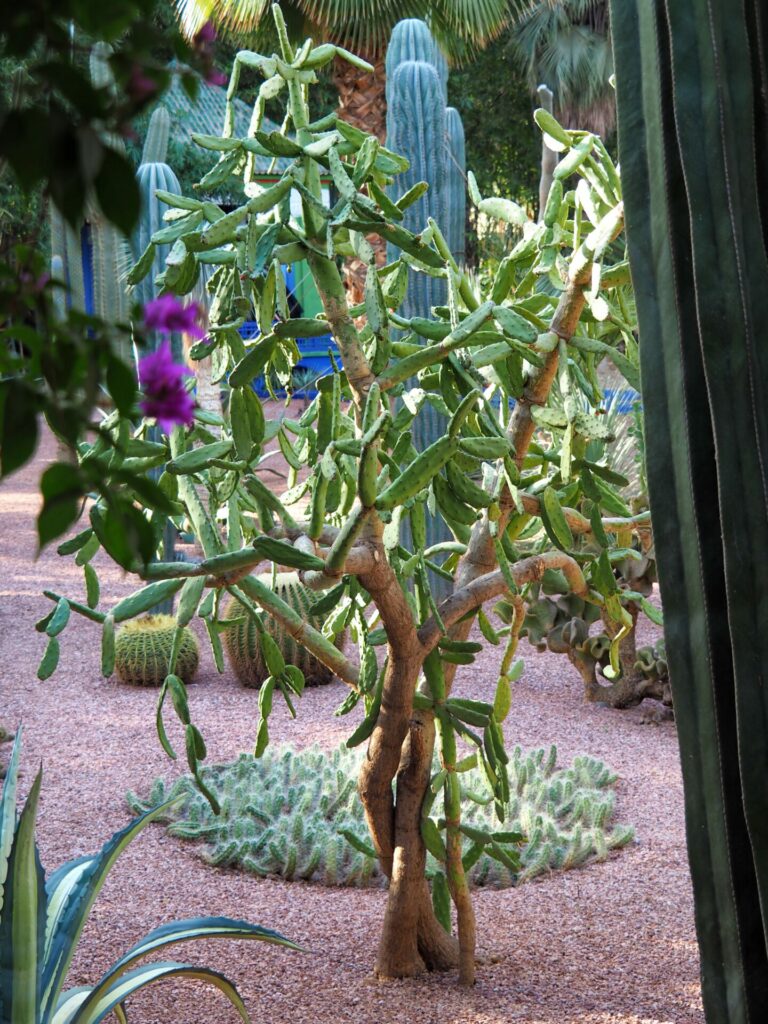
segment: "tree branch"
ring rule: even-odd
[[[601,520],[605,531],[609,533],[618,533],[628,528],[639,529],[650,528],[650,512],[644,512],[635,516],[626,518],[616,517],[606,517]],[[569,527],[574,534],[589,534],[593,532],[590,521],[578,511],[569,507],[563,506],[562,510]],[[540,515],[541,501],[538,497],[523,492],[519,492],[521,503],[525,512],[530,515]]]
[[[485,602],[508,592],[509,586],[500,569],[475,578],[456,591],[440,604],[438,611],[446,628],[453,626],[469,612],[482,606]],[[541,579],[547,569],[555,569],[563,572],[573,593],[584,598],[588,593],[588,586],[578,563],[564,552],[554,551],[531,556],[509,567],[517,585],[521,586]],[[433,615],[418,629],[418,637],[426,654],[433,649],[444,634]]]
[[[238,583],[246,595],[267,612],[299,643],[308,650],[320,661],[332,670],[337,676],[354,690],[358,690],[359,674],[357,667],[349,661],[335,645],[307,622],[303,617],[280,598],[269,587],[253,576],[247,576]]]

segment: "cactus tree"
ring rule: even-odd
[[[510,710],[512,684],[524,668],[514,653],[533,584],[552,584],[597,607],[611,628],[610,670],[621,674],[620,643],[633,622],[611,561],[618,537],[624,555],[645,519],[624,508],[612,474],[588,443],[608,436],[602,417],[586,413],[584,399],[599,393],[595,362],[608,355],[632,374],[636,357],[626,304],[615,301],[614,290],[627,282],[620,180],[601,139],[542,122],[568,153],[559,166],[581,178],[579,199],[555,180],[541,227],[508,200],[478,199],[487,213],[524,222],[522,237],[483,296],[456,263],[440,227],[432,218],[417,234],[404,225],[408,205],[418,197],[389,187],[407,162],[340,118],[312,125],[305,96],[318,68],[339,54],[334,45],[292,47],[276,4],[280,58],[239,52],[229,87],[234,98],[241,67],[257,68],[265,80],[260,89],[283,100],[290,132],[261,133],[257,98],[254,138],[236,139],[228,116],[221,137],[200,139],[221,157],[193,197],[165,195],[187,260],[214,265],[210,331],[212,348],[227,372],[229,423],[217,437],[200,420],[192,430],[174,428],[160,457],[173,506],[166,512],[149,495],[139,496],[157,528],[183,511],[201,542],[203,558],[183,563],[127,563],[97,503],[89,510],[90,526],[62,547],[67,555],[90,543],[123,560],[146,584],[108,611],[52,594],[56,609],[38,625],[51,639],[40,671],[52,672],[70,610],[102,624],[106,670],[111,670],[112,627],[178,590],[177,630],[197,614],[204,621],[217,663],[221,665],[222,592],[231,594],[255,623],[268,676],[260,689],[256,755],[266,750],[274,700],[294,709],[305,679],[284,657],[265,623],[270,617],[340,678],[349,690],[338,712],[356,717],[347,745],[368,744],[358,786],[376,855],[390,888],[376,965],[381,977],[409,977],[421,969],[458,967],[462,984],[474,982],[475,925],[465,867],[484,852],[517,871],[521,837],[499,824],[482,831],[463,825],[460,772],[478,767],[499,820],[511,793],[502,725]],[[341,360],[301,419],[266,425],[250,384],[257,373],[282,372],[298,359],[294,338],[323,335],[331,328]],[[205,752],[171,653],[159,709],[162,743],[172,749],[162,724],[165,705],[183,720],[189,764],[214,806],[219,799],[199,770]],[[468,635],[475,620],[489,644],[502,643],[494,701],[451,693],[457,666],[470,665],[483,644]],[[322,319],[292,318],[282,286],[281,265],[305,258],[324,306]],[[263,561],[297,570],[304,586],[317,593],[311,612],[325,620],[321,631],[252,572]],[[399,313],[412,274],[448,280],[448,301],[425,318]],[[291,466],[288,492],[276,495],[259,479],[267,442],[275,438]],[[427,401],[449,419],[444,435],[420,453],[411,442],[414,416]],[[337,260],[357,255],[368,262],[365,305],[350,310]],[[260,149],[290,158],[279,180],[266,189],[248,181],[247,156]],[[245,175],[242,203],[227,214],[208,198],[219,175],[235,170]],[[441,515],[452,538],[429,549],[425,534],[426,509]],[[368,235],[397,246],[393,264],[377,269]],[[327,167],[340,197],[331,211],[321,204],[320,175]],[[235,325],[255,315],[261,325],[261,337],[244,344]],[[429,569],[448,579],[455,591],[442,601],[431,589]],[[334,640],[346,628],[358,643],[358,656],[340,651]],[[481,607],[497,599],[503,625],[492,626]],[[424,870],[427,848],[440,864],[430,886]],[[291,215],[291,192],[304,207],[301,227]],[[445,817],[430,812],[441,790]],[[401,543],[403,524],[409,523],[412,548]],[[451,933],[451,900],[457,909],[457,936]],[[432,778],[434,746],[442,767]],[[146,424],[131,439],[141,445]],[[226,516],[226,540],[217,525]]]
[[[612,5],[621,161],[625,177],[630,254],[641,332],[649,487],[666,624],[668,657],[680,744],[706,1018],[714,1024],[743,1024],[768,1016],[768,718],[765,556],[768,546],[765,452],[768,448],[768,365],[764,335],[768,306],[768,264],[764,242],[768,177],[766,161],[765,21],[759,5],[733,6],[721,0],[681,5],[615,0]]]

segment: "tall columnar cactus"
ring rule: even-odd
[[[75,228],[67,224],[55,207],[51,206],[51,256],[61,258],[61,273],[67,285],[69,307],[85,312],[87,307],[85,274],[87,263],[90,267],[92,288],[92,313],[108,322],[126,321],[128,313],[128,299],[123,279],[131,261],[131,252],[126,237],[105,218],[98,203],[89,202],[84,223]],[[111,88],[114,81],[107,61],[112,49],[105,43],[97,43],[90,54],[90,74],[93,85],[99,88]],[[111,135],[107,140],[112,148],[124,152],[124,142],[119,138]],[[90,260],[84,246],[86,232],[90,242]],[[121,354],[123,358],[131,358],[127,346]]]
[[[170,115],[165,107],[159,105],[152,114],[142,154],[142,161],[137,171],[137,178],[142,200],[141,216],[132,240],[134,255],[137,260],[147,247],[155,233],[168,226],[162,218],[167,208],[156,196],[156,190],[162,190],[176,194],[181,193],[181,186],[176,175],[165,161],[166,157],[170,130]],[[143,305],[155,298],[157,293],[154,279],[166,270],[166,259],[171,247],[169,243],[155,246],[152,268],[147,276],[138,284],[134,286],[133,299]]]
[[[424,21],[412,18],[400,21],[394,27],[387,50],[385,63],[386,71],[386,94],[387,108],[391,106],[392,84],[395,71],[405,61],[422,61],[431,65],[435,68],[442,88],[444,103],[447,99],[448,64]]]
[[[406,60],[395,68],[389,88],[389,101],[387,111],[387,143],[389,148],[406,156],[410,163],[409,170],[397,176],[397,188],[400,194],[420,182],[427,181],[431,188],[405,212],[404,225],[413,232],[422,232],[431,216],[440,224],[445,224],[446,116],[444,91],[437,71],[433,65],[422,60]],[[403,304],[404,315],[428,317],[433,306],[443,304],[447,293],[445,280],[425,273],[417,273],[410,276],[405,300]],[[412,424],[412,438],[416,449],[422,451],[446,431],[446,419],[431,405],[425,405]],[[450,533],[439,519],[427,514],[426,535],[427,546],[449,540]],[[443,597],[447,591],[446,581],[437,576],[433,581],[434,590]],[[388,261],[396,257],[393,250],[388,252]]]
[[[768,509],[765,453],[768,449],[768,364],[764,333],[768,315],[768,263],[764,238],[768,181],[764,51],[765,25],[758,5],[734,6],[722,0],[694,0],[686,5],[613,0],[611,18],[617,75],[618,123],[631,267],[639,316],[649,489],[665,623],[666,645],[680,745],[706,1019],[713,1024],[741,1024],[768,1019],[768,711],[765,553],[768,549]]]
[[[98,204],[90,203],[88,213],[92,253],[93,310],[96,316],[108,321],[123,321],[127,319],[129,305],[124,277],[131,263],[131,250],[127,239],[103,214]],[[114,89],[114,80],[108,63],[111,47],[103,43],[97,43],[92,49],[90,57],[90,76],[95,87]],[[109,139],[109,146],[125,154],[125,146],[121,138],[111,135]],[[127,346],[122,357],[130,357]]]
[[[260,687],[270,673],[264,659],[259,641],[259,631],[253,619],[244,615],[243,606],[236,600],[231,600],[225,611],[225,617],[241,619],[224,632],[224,644],[231,665],[239,681],[246,687]],[[277,644],[286,663],[298,667],[304,675],[306,685],[321,685],[331,681],[333,673],[306,650],[273,618],[266,616],[263,625]],[[297,573],[277,573],[274,585],[270,574],[260,578],[271,587],[275,594],[295,611],[308,623],[318,629],[322,628],[324,617],[311,614],[311,607],[315,598],[312,592],[300,582]]]
[[[410,169],[397,178],[398,189],[403,191],[420,181],[427,181],[430,187],[426,195],[406,211],[405,225],[415,232],[423,230],[430,215],[442,226],[454,258],[463,257],[465,200],[463,127],[457,111],[446,109],[448,68],[446,62],[424,21],[407,19],[395,25],[387,54],[387,143],[390,148],[409,157]],[[446,280],[423,274],[411,275],[404,305],[407,315],[428,317],[433,306],[446,301]],[[418,450],[423,450],[445,433],[446,419],[431,405],[425,405],[412,424],[413,443]],[[448,540],[450,535],[442,522],[428,514],[426,539],[429,546]],[[449,588],[443,578],[433,577],[433,587],[443,597]]]
[[[466,153],[464,127],[459,113],[454,107],[447,107],[446,112],[446,168],[444,188],[445,236],[454,259],[460,266],[464,264],[465,254],[466,188]]]

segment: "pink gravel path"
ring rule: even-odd
[[[561,763],[584,751],[606,760],[619,774],[617,820],[636,825],[638,841],[603,864],[547,877],[513,890],[476,893],[480,953],[486,958],[473,991],[460,991],[454,977],[431,977],[382,985],[371,980],[371,967],[385,898],[382,891],[329,890],[316,885],[256,879],[231,870],[206,867],[195,850],[151,826],[119,862],[95,906],[68,983],[90,982],[148,929],[170,919],[204,912],[240,916],[284,932],[309,950],[298,954],[253,943],[214,943],[177,947],[174,957],[218,967],[236,981],[255,1020],[268,1024],[503,1024],[703,1024],[684,832],[682,790],[674,725],[640,726],[638,711],[618,712],[583,704],[577,676],[563,658],[526,651],[527,667],[506,726],[507,739],[528,748],[557,742]],[[130,689],[99,677],[99,629],[76,616],[63,635],[61,663],[54,677],[42,684],[34,674],[44,645],[32,624],[51,605],[40,594],[44,586],[78,598],[85,593],[80,569],[50,551],[34,562],[34,525],[38,477],[55,452],[47,438],[33,466],[11,478],[0,491],[0,721],[10,726],[25,721],[23,791],[41,759],[46,767],[38,836],[48,870],[63,860],[95,849],[129,819],[122,796],[129,787],[143,790],[158,773],[170,778],[184,767],[167,761],[153,732],[154,693]],[[240,688],[230,674],[218,676],[206,651],[191,701],[193,719],[204,729],[212,760],[227,760],[253,745],[257,695]],[[133,1002],[133,1024],[225,1024],[238,1018],[223,1000],[194,983],[166,984]],[[335,745],[349,729],[330,714],[340,700],[340,684],[307,692],[296,724],[276,711],[272,739]],[[490,649],[464,676],[462,691],[490,696],[499,652]],[[103,607],[134,588],[101,559]]]

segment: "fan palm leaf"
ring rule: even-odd
[[[604,135],[612,129],[615,119],[614,95],[609,80],[614,68],[608,28],[608,10],[606,0],[535,0],[518,3],[512,30],[513,45],[524,68],[532,91],[543,81],[554,91],[558,117],[569,127],[585,128]]]
[[[426,20],[449,60],[457,62],[467,59],[497,35],[510,20],[510,0],[283,0],[281,7],[290,31],[296,36],[307,35],[320,36],[373,58],[383,54],[394,25],[403,18],[416,17]],[[176,0],[184,33],[191,37],[210,19],[223,33],[256,46],[272,32],[272,20],[269,16],[272,0]]]

